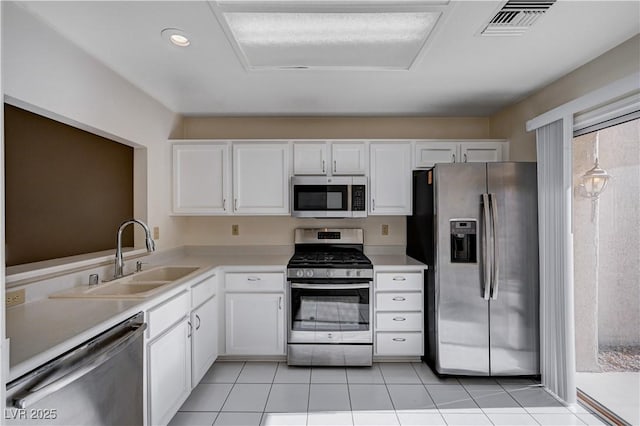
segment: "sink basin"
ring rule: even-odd
[[[136,273],[123,279],[124,282],[139,282],[162,281],[174,281],[180,279],[200,268],[196,267],[187,267],[167,266],[152,269]]]
[[[119,282],[111,284],[104,284],[88,290],[84,292],[90,296],[121,296],[135,295],[142,296],[171,282],[172,281],[157,281],[153,282]]]
[[[144,271],[112,281],[93,286],[83,286],[50,295],[49,298],[113,298],[132,299],[145,298],[158,292],[165,286],[190,274],[200,269],[197,267],[164,266]]]

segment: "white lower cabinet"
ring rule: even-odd
[[[424,352],[424,320],[423,309],[424,305],[423,294],[423,271],[393,271],[375,272],[375,325],[374,354],[380,356],[421,356]]]
[[[285,355],[284,293],[227,293],[225,297],[226,321],[226,355]]]
[[[218,337],[217,331],[218,327],[217,314],[218,316],[217,301],[217,297],[213,296],[191,313],[191,322],[193,329],[191,341],[191,356],[192,364],[191,368],[192,380],[192,387],[195,387],[213,364],[217,357],[218,353],[217,343]]]
[[[153,340],[147,346],[147,364],[149,416],[148,421],[149,425],[166,425],[191,393],[191,347],[190,340],[191,328],[188,317],[184,315],[184,318]]]

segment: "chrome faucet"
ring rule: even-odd
[[[143,222],[139,220],[135,219],[131,219],[122,223],[119,228],[117,232],[117,244],[115,258],[115,262],[114,279],[121,278],[123,275],[123,270],[124,264],[122,252],[122,233],[124,229],[127,225],[136,223],[143,227],[145,234],[145,240],[147,252],[153,252],[155,249],[155,243],[151,237],[151,233],[148,226]]]

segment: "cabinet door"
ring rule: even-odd
[[[412,182],[410,154],[411,144],[404,142],[396,142],[394,143],[371,143],[370,148],[370,179],[371,193],[369,214],[374,215],[408,215],[412,213],[411,206],[411,186]]]
[[[234,212],[238,214],[289,214],[289,145],[285,143],[255,143],[247,144],[242,143],[233,145],[233,166]]]
[[[177,214],[225,214],[228,210],[227,206],[230,184],[228,165],[228,145],[224,143],[202,143],[198,144],[173,144],[173,212]]]
[[[364,142],[348,143],[334,142],[332,145],[332,161],[331,170],[333,175],[364,175],[366,171],[366,165],[365,146]]]
[[[193,326],[192,347],[192,387],[196,386],[214,362],[217,357],[218,352],[217,347],[217,326],[217,297],[215,296],[193,311],[191,315],[191,322]]]
[[[309,143],[297,142],[293,144],[293,161],[294,175],[326,175],[327,171],[327,144],[323,142],[321,143]]]
[[[419,141],[415,143],[415,168],[427,168],[432,167],[437,163],[454,163],[460,161],[459,148],[459,142],[433,141]]]
[[[167,424],[190,394],[191,390],[191,363],[190,350],[191,346],[190,337],[191,329],[187,317],[148,344],[148,366],[147,375],[148,385],[149,423],[153,425]]]
[[[503,161],[503,150],[504,142],[467,142],[460,144],[461,156],[461,160],[464,162],[494,162]]]
[[[225,294],[226,302],[226,355],[285,355],[284,337],[285,333],[284,316],[284,295],[280,293],[229,293]]]

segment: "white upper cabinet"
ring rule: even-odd
[[[464,142],[460,144],[460,156],[462,162],[496,162],[506,160],[503,152],[505,144],[504,142],[489,142]]]
[[[229,164],[229,144],[224,142],[203,142],[193,143],[174,143],[173,148],[173,212],[177,214],[226,214],[230,211],[229,200],[230,181]]]
[[[486,162],[508,161],[508,142],[504,140],[428,140],[428,141],[415,141],[415,162],[414,166],[417,168],[428,168],[433,166],[438,163]]]
[[[448,142],[442,141],[438,142],[434,141],[417,141],[415,144],[415,166],[418,168],[425,168],[432,167],[437,163],[455,163],[459,158],[458,149],[459,151],[459,143],[455,142]]]
[[[329,162],[327,155],[327,143],[323,142],[296,142],[293,143],[293,161],[294,175],[326,175]]]
[[[333,142],[331,145],[331,152],[332,156],[331,173],[334,175],[365,175],[366,171],[366,151],[364,142]]]
[[[283,215],[289,214],[289,146],[288,142],[279,143],[275,142],[261,142],[257,143],[233,143],[233,213],[240,214]]]
[[[370,198],[369,215],[410,215],[412,211],[411,201],[412,195],[411,143],[398,141],[381,143],[372,142],[370,146]]]

